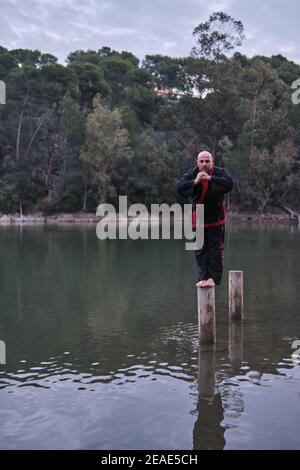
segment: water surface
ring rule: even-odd
[[[300,367],[293,358],[293,341],[300,338],[300,250],[300,232],[295,227],[273,228],[239,228],[234,226],[226,230],[225,274],[222,286],[216,289],[217,329],[216,348],[199,352],[197,337],[196,268],[193,253],[185,251],[184,242],[174,240],[98,241],[94,228],[50,227],[0,227],[0,339],[5,341],[7,350],[7,365],[0,365],[0,449],[300,449],[299,427],[300,419]],[[242,327],[236,324],[234,345],[229,339],[227,275],[229,269],[244,270],[245,319]]]

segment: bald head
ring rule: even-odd
[[[198,154],[197,159],[202,158],[211,158],[211,159],[213,158],[210,152],[206,151],[202,151]]]
[[[199,171],[206,171],[206,172],[212,169],[213,165],[213,158],[210,152],[206,151],[203,151],[199,153],[197,157],[197,165],[199,169]]]

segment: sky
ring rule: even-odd
[[[224,11],[244,24],[246,38],[242,46],[236,49],[249,57],[257,54],[270,56],[279,53],[300,64],[300,44],[298,45],[298,33],[300,21],[300,2],[296,0],[251,0],[180,0],[0,0],[0,44],[8,49],[23,48],[36,49],[54,54],[63,64],[69,52],[80,49],[85,50],[89,49],[97,50],[106,45],[118,51],[126,50],[131,52],[141,59],[147,54],[161,54],[176,57],[189,55],[191,48],[196,44],[192,33],[195,27],[208,19],[210,14],[216,11]]]

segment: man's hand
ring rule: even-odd
[[[206,171],[202,171],[198,173],[194,181],[194,185],[200,184],[198,183],[203,180],[208,180],[209,182],[211,178],[212,177],[205,172]]]
[[[204,172],[204,174],[201,178],[201,180],[206,180],[210,181],[211,180],[211,176]]]

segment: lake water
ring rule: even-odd
[[[94,228],[50,227],[0,227],[0,339],[6,343],[7,364],[0,366],[0,449],[300,449],[300,366],[295,358],[295,340],[300,339],[300,231],[295,227],[273,228],[242,228],[233,226],[227,228],[225,248],[225,273],[222,286],[216,288],[217,330],[217,347],[199,351],[197,337],[196,266],[193,253],[184,250],[184,242],[175,240],[98,241]],[[230,268],[244,270],[244,290],[245,318],[242,326],[234,324],[236,343],[229,341],[227,272]]]

